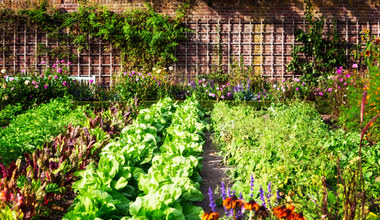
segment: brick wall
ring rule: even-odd
[[[305,7],[303,1],[297,0],[290,1],[276,0],[269,1],[257,0],[191,0],[191,8],[187,23],[194,32],[188,33],[189,41],[183,42],[176,52],[179,61],[174,64],[178,73],[187,76],[211,73],[219,63],[226,72],[233,72],[230,65],[241,60],[244,65],[251,67],[254,72],[270,77],[292,77],[290,73],[285,73],[285,66],[290,60],[290,51],[294,41],[294,30],[304,27],[303,13]],[[317,15],[326,17],[339,19],[338,30],[349,43],[358,43],[360,39],[360,31],[364,28],[369,28],[373,34],[379,36],[380,0],[345,0],[335,1],[320,0],[312,1]],[[117,54],[113,54],[109,47],[94,39],[89,53],[79,54],[78,62],[71,67],[73,73],[80,75],[93,75],[104,76],[100,83],[109,83],[109,76],[118,72],[120,67]],[[53,47],[59,43],[55,42],[47,42],[45,38],[29,30],[25,33],[21,30],[16,38],[6,43],[15,44],[13,53],[16,58],[12,61],[8,61],[0,55],[0,64],[9,68],[21,69],[31,65],[37,65],[40,60],[46,60],[46,57],[40,56],[37,60],[33,54],[35,47],[35,42],[44,43]],[[145,1],[137,0],[93,0],[88,2],[104,5],[114,11],[123,11],[138,8],[145,8]],[[149,1],[155,9],[161,13],[174,15],[177,8],[184,1],[174,0]],[[78,6],[77,0],[50,0],[51,3],[63,10],[70,11],[76,10]],[[38,2],[38,0],[0,0],[9,7],[22,8],[30,7],[27,2]]]

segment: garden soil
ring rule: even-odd
[[[227,172],[228,168],[224,165],[223,160],[223,156],[219,155],[219,152],[214,145],[211,139],[211,133],[206,131],[206,143],[204,146],[203,160],[202,165],[203,163],[203,168],[200,173],[202,177],[203,181],[201,188],[202,193],[206,198],[202,201],[195,204],[196,205],[202,207],[205,212],[211,211],[209,204],[210,200],[208,194],[209,188],[210,186],[214,194],[213,199],[220,198],[221,189],[220,191],[222,180],[226,186],[230,186],[230,180],[227,176]],[[216,211],[223,214],[224,210],[223,207],[217,207]],[[216,196],[215,194],[216,189],[218,194]]]

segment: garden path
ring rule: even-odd
[[[206,212],[210,211],[208,190],[210,186],[214,194],[217,187],[218,189],[219,196],[213,195],[214,199],[220,197],[220,192],[221,182],[223,181],[227,187],[230,185],[230,180],[226,174],[228,169],[223,163],[223,156],[218,155],[219,150],[217,150],[213,143],[211,139],[211,133],[206,131],[206,143],[204,146],[204,152],[202,155],[204,159],[202,163],[203,164],[203,168],[200,173],[204,182],[201,186],[201,190],[205,198],[203,201],[196,203],[196,205],[202,207]],[[224,210],[223,207],[217,207],[216,211],[223,214]]]

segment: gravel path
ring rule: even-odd
[[[219,152],[213,144],[211,138],[211,133],[206,132],[206,143],[204,147],[204,151],[203,155],[202,155],[204,159],[202,163],[204,167],[200,173],[201,177],[202,175],[203,183],[201,186],[201,190],[205,198],[203,201],[197,203],[196,205],[202,207],[206,212],[210,211],[209,204],[209,200],[208,191],[210,186],[214,194],[217,187],[219,195],[214,195],[214,199],[220,197],[220,192],[221,182],[223,181],[227,187],[230,183],[228,176],[227,178],[226,172],[228,169],[223,163],[223,156],[219,156],[218,153]],[[217,212],[222,213],[225,211],[222,207],[217,207]]]

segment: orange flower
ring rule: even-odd
[[[374,54],[375,57],[378,57],[379,55],[376,51]]]
[[[366,50],[365,53],[366,56],[370,56],[370,54],[371,54],[369,50]]]
[[[215,212],[211,212],[207,213],[204,213],[202,216],[202,220],[215,220],[219,219],[219,213]]]
[[[368,34],[370,33],[370,30],[369,29],[365,29],[365,33]]]
[[[244,207],[244,209],[252,211],[253,210],[257,211],[258,210],[260,206],[253,200],[250,200],[250,202],[245,204]]]
[[[235,209],[237,207],[241,208],[244,204],[244,201],[239,199],[237,199],[236,195],[231,196],[233,197],[227,198],[224,200],[223,201],[223,206],[227,209]]]
[[[280,219],[282,218],[286,218],[288,219],[294,212],[293,213],[294,207],[293,205],[287,205],[285,206],[277,207],[273,208],[273,213],[276,217]]]
[[[289,217],[286,218],[289,220],[306,220],[305,217],[304,217],[302,212],[300,213],[294,213],[296,212],[292,213]]]

